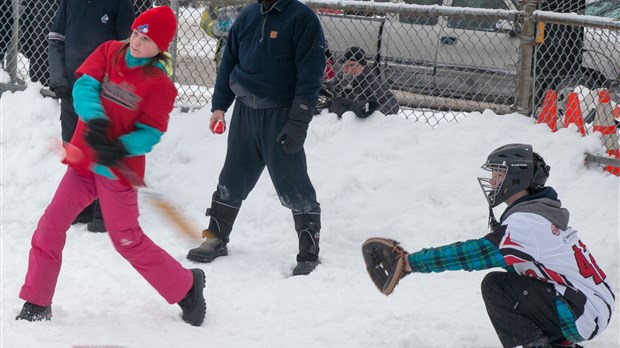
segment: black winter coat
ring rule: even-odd
[[[59,8],[54,18],[53,26],[48,38],[49,42],[49,54],[51,87],[62,86],[72,87],[76,79],[74,74],[77,69],[92,52],[104,42],[112,40],[123,40],[129,38],[134,17],[134,3],[130,0],[62,0]]]

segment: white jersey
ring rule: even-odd
[[[508,265],[513,267],[520,274],[532,277],[553,284],[557,292],[562,295],[573,311],[576,321],[576,327],[582,337],[589,340],[605,329],[611,318],[614,306],[615,297],[610,286],[606,281],[606,275],[599,267],[584,243],[580,240],[577,231],[568,226],[563,230],[552,223],[542,215],[531,212],[515,211],[506,218],[502,223],[506,228],[499,247]]]

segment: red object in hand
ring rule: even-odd
[[[64,147],[65,151],[64,161],[69,164],[79,164],[82,160],[84,155],[83,154],[82,150],[75,146],[70,144],[66,143],[66,146]]]
[[[218,120],[213,124],[212,131],[217,134],[222,134],[224,130],[224,125],[222,121],[220,120]]]

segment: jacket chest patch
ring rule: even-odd
[[[276,31],[271,31],[269,35],[270,39],[276,39],[278,35],[278,32]]]
[[[132,85],[124,81],[119,84],[115,83],[108,78],[110,77],[106,74],[103,79],[101,94],[102,92],[103,97],[130,110],[138,110],[138,105],[142,99],[140,96],[135,93],[135,86]]]

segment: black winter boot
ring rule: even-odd
[[[96,199],[95,201],[81,211],[71,224],[75,224],[82,223],[88,223],[92,221],[93,221],[94,215],[94,210],[97,204],[97,203]]]
[[[107,232],[103,219],[99,218],[95,218],[95,219],[87,224],[87,230],[91,232],[102,233]]]
[[[293,212],[293,216],[295,223],[295,227],[299,240],[299,252],[297,256],[297,264],[293,271],[293,275],[306,275],[312,272],[320,262],[318,256],[320,250],[319,245],[321,224],[320,221],[320,212],[309,212],[307,213]]]
[[[20,313],[16,318],[16,320],[26,320],[31,322],[36,321],[51,320],[52,316],[52,311],[51,306],[41,306],[33,304],[29,302],[25,302],[22,309]]]
[[[205,318],[206,312],[206,303],[203,291],[206,281],[204,272],[200,269],[191,269],[193,276],[193,285],[184,298],[180,301],[178,303],[182,310],[182,319],[187,323],[194,326],[200,326]]]
[[[551,347],[554,348],[583,348],[583,346],[579,345],[568,340],[562,337],[563,338],[558,339],[551,343]]]
[[[105,226],[101,211],[101,207],[100,207],[98,199],[94,202],[95,205],[93,209],[93,220],[87,224],[87,230],[91,232],[95,232],[100,233],[106,232],[107,230]]]
[[[241,203],[235,204],[226,203],[221,200],[216,191],[213,196],[211,208],[207,209],[206,215],[210,217],[209,227],[203,231],[202,235],[205,240],[199,247],[191,249],[188,253],[187,258],[193,261],[203,263],[208,263],[220,256],[225,256],[228,254],[226,244],[228,243],[233,224],[240,209]]]

